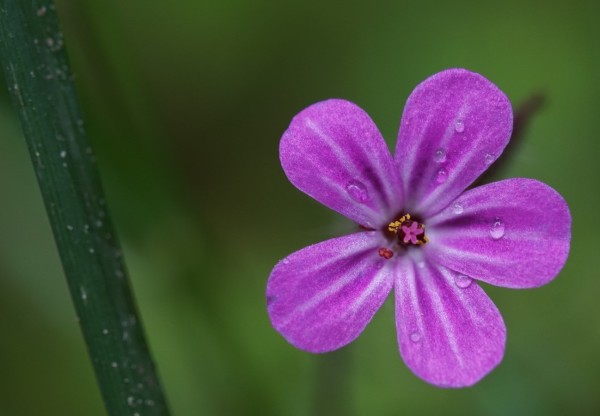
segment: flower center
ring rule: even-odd
[[[387,227],[386,234],[397,238],[399,243],[404,246],[408,246],[413,245],[417,246],[422,245],[428,242],[428,240],[425,234],[425,225],[422,223],[411,217],[410,213],[406,213],[396,220],[389,223]]]
[[[393,250],[387,247],[382,247],[378,249],[378,255],[387,260],[391,259],[394,255],[394,251],[411,246],[420,246],[428,242],[428,238],[425,234],[425,225],[416,218],[411,216],[408,212],[404,214],[388,224],[382,231],[392,243]]]

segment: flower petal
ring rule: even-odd
[[[418,376],[430,383],[442,387],[463,387],[473,385],[493,369],[503,359],[506,337],[506,328],[499,312],[494,304],[476,282],[462,281],[448,269],[432,266],[433,263],[425,263],[423,267],[415,268],[413,261],[398,262],[395,288],[396,304],[396,321],[398,340],[401,355],[409,368]]]
[[[550,187],[536,180],[517,178],[497,182],[475,188],[465,193],[446,209],[428,221],[429,255],[448,268],[494,285],[515,288],[528,288],[540,286],[547,283],[557,275],[563,266],[569,253],[571,233],[571,218],[568,206],[562,197]]]
[[[280,142],[280,157],[283,168],[290,181],[299,189],[325,205],[362,225],[374,228],[381,226],[394,215],[402,204],[402,188],[397,170],[388,148],[371,118],[361,109],[353,103],[338,99],[331,99],[313,105],[300,112],[292,121]]]
[[[493,84],[481,75],[462,69],[450,69],[434,75],[417,86],[408,99],[402,118],[395,154],[396,162],[400,168],[408,210],[426,217],[436,213],[453,200],[477,178],[502,152],[509,140],[512,130],[512,109],[508,98]]]
[[[272,272],[267,285],[267,299],[268,311],[272,324],[292,345],[304,350],[317,353],[335,350],[353,341],[363,330],[383,303],[391,290],[393,282],[390,263],[378,255],[378,244],[381,237],[374,232],[363,232],[329,240],[310,246],[292,254],[277,264]]]

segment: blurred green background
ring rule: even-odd
[[[472,2],[346,2],[256,0],[252,1],[62,0],[57,3],[84,111],[86,128],[95,149],[112,213],[125,248],[126,258],[147,333],[174,415],[366,415],[429,414],[525,415],[600,414],[600,296],[598,190],[600,143],[600,3],[532,1]],[[441,390],[422,382],[407,369],[398,354],[391,297],[357,341],[339,352],[314,356],[295,349],[270,327],[264,300],[265,283],[273,265],[290,252],[344,231],[348,224],[288,184],[278,161],[278,141],[294,114],[307,105],[332,96],[354,100],[372,116],[391,146],[394,142],[404,102],[413,88],[426,77],[447,67],[463,67],[482,73],[507,93],[515,107],[537,91],[547,96],[546,105],[529,123],[518,152],[497,177],[536,177],[557,189],[569,202],[574,221],[571,255],[561,275],[545,288],[520,291],[484,286],[502,312],[509,330],[504,362],[473,389]],[[0,98],[0,415],[104,415],[103,407],[76,320],[26,148],[4,85]]]

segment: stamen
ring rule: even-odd
[[[387,231],[393,235],[391,236],[397,236],[399,243],[405,246],[412,245],[422,245],[428,242],[428,239],[425,234],[425,225],[419,222],[408,213],[406,213],[396,220],[393,221],[388,224]]]
[[[393,251],[387,248],[383,247],[379,249],[378,252],[379,255],[387,260],[391,259],[393,256]]]

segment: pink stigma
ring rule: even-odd
[[[424,230],[420,227],[419,227],[418,223],[413,221],[409,226],[403,225],[401,228],[404,233],[403,243],[411,243],[415,245],[418,244],[417,236],[418,236],[424,233]]]

